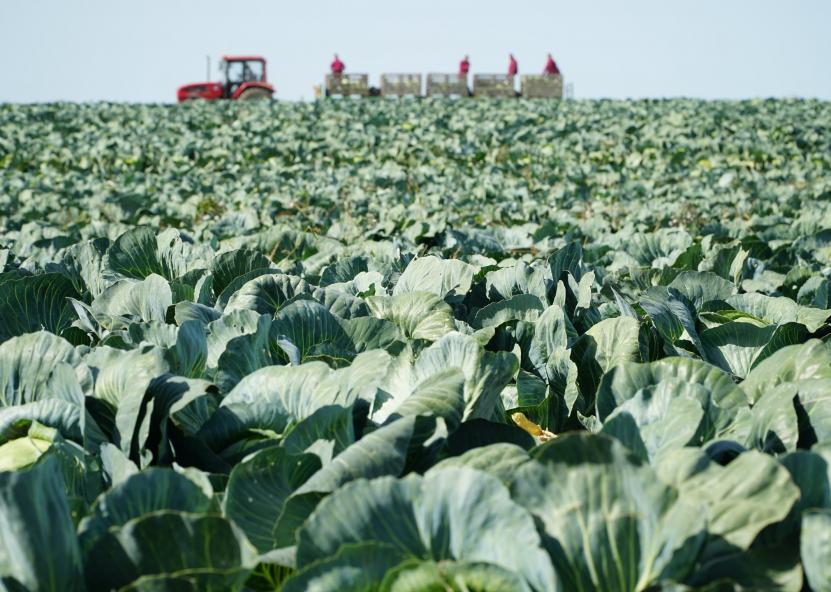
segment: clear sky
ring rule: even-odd
[[[374,83],[382,72],[455,71],[462,54],[469,53],[473,72],[505,72],[509,51],[515,52],[521,73],[541,71],[547,50],[553,53],[577,97],[670,97],[737,98],[779,96],[831,98],[831,0],[537,0],[291,0],[0,0],[0,102],[115,100],[140,102],[173,101],[177,84],[205,81],[205,55],[211,55],[215,79],[217,58],[224,53],[260,53],[269,60],[269,73],[280,99],[310,98],[337,50],[351,72],[369,72]]]

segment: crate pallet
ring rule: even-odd
[[[525,75],[521,76],[521,92],[523,97],[528,98],[555,98],[559,99],[563,98],[563,80],[561,75]]]
[[[514,77],[503,74],[474,74],[474,80],[473,95],[477,97],[514,97],[516,93],[514,89]]]
[[[327,74],[325,80],[326,95],[331,96],[359,96],[364,97],[369,95],[368,74],[343,74],[339,75],[333,74]]]
[[[422,82],[422,75],[415,73],[389,73],[381,75],[381,95],[398,97],[409,96],[421,96]]]
[[[456,96],[464,97],[468,96],[467,78],[463,75],[452,73],[428,73],[427,80],[426,96]]]

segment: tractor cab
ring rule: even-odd
[[[247,83],[266,83],[266,67],[264,58],[248,57],[225,57],[220,64],[220,69],[223,75],[224,98],[232,98],[237,90],[243,85]]]
[[[222,77],[222,82],[213,82],[189,84],[180,87],[177,92],[178,102],[197,99],[208,100],[226,99],[237,100],[271,99],[275,89],[267,82],[266,65],[265,58],[258,56],[224,56],[219,66]]]

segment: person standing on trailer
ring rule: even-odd
[[[340,59],[337,53],[336,53],[330,67],[332,74],[338,76],[342,75],[345,69],[345,65]]]
[[[470,65],[469,56],[466,54],[462,60],[459,65],[459,76],[464,78],[468,96],[471,96],[470,88],[467,84],[468,75],[470,70]]]
[[[509,54],[509,59],[508,76],[510,80],[510,84],[513,88],[514,84],[514,80],[518,72],[518,65],[516,60],[513,54]],[[514,93],[517,97],[522,96],[520,92],[514,89]]]
[[[552,76],[559,75],[560,71],[556,63],[553,58],[551,53],[547,53],[547,61],[543,71],[543,76]]]
[[[330,68],[334,81],[333,85],[338,86],[339,81],[345,70],[345,65],[340,59],[337,53],[335,53],[333,61],[330,65]],[[327,84],[327,88],[325,90],[325,96],[331,96],[331,90]]]

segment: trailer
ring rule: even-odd
[[[561,75],[521,75],[520,80],[520,92],[515,89],[516,77],[505,74],[492,73],[474,74],[472,93],[468,86],[468,78],[465,74],[431,72],[426,75],[426,86],[423,92],[423,76],[418,73],[385,73],[381,75],[380,88],[370,87],[368,74],[326,74],[324,84],[325,96],[356,97],[372,97],[376,96],[395,97],[459,97],[504,98],[522,97],[532,99],[556,99],[569,98],[574,95],[571,85],[565,85]]]

